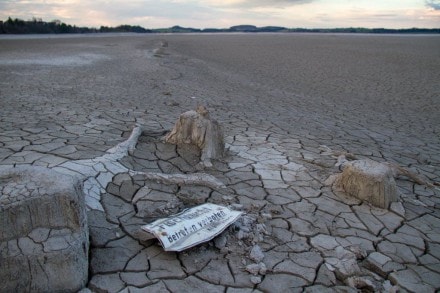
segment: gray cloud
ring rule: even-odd
[[[427,0],[425,1],[426,5],[426,6],[430,7],[436,10],[440,10],[440,1],[438,0]]]

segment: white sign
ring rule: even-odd
[[[174,215],[161,219],[157,220],[152,223],[142,226],[142,229],[152,234],[159,239],[165,251],[181,251],[212,239],[221,233],[230,225],[238,219],[242,212],[230,210],[229,208],[209,203],[207,203],[186,210]]]

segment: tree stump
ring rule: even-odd
[[[5,292],[74,292],[80,290],[86,285],[88,277],[88,251],[89,245],[87,221],[83,194],[80,181],[70,176],[64,175],[43,167],[20,167],[18,168],[0,168],[0,281],[0,291]]]
[[[223,156],[224,150],[224,145],[223,134],[219,125],[218,122],[210,118],[208,110],[203,106],[198,106],[196,111],[192,110],[181,114],[174,127],[170,133],[165,136],[165,142],[177,145],[190,144],[197,146],[201,151],[201,162],[204,166],[208,167],[212,166],[211,159],[219,159]]]
[[[344,169],[335,182],[336,186],[342,188],[346,193],[359,199],[367,201],[377,207],[387,209],[391,202],[397,201],[397,189],[393,171],[388,164],[376,162],[372,160],[355,160],[344,164]]]

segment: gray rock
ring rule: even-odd
[[[266,275],[267,271],[267,268],[265,264],[264,263],[260,263],[259,266],[260,267],[259,274],[262,275]]]
[[[223,234],[220,235],[214,239],[214,243],[216,247],[216,248],[221,249],[226,247],[227,241],[227,237]]]
[[[232,275],[234,278],[234,282],[233,286],[243,288],[251,288],[255,285],[251,282],[249,273],[245,269],[246,264],[246,260],[240,255],[242,253],[236,254],[231,253],[227,255],[228,261],[228,265]],[[259,267],[259,273],[264,270],[264,264],[260,262]]]
[[[3,291],[77,291],[84,287],[88,278],[88,231],[84,200],[84,196],[81,191],[81,183],[75,178],[41,167],[26,167],[10,168],[0,167],[0,191],[2,195],[0,201],[0,219],[2,228],[0,232],[0,248],[7,242],[8,250],[3,250],[0,256],[0,276]]]
[[[261,262],[264,258],[264,254],[260,247],[258,245],[254,245],[252,248],[249,256],[250,258],[251,259],[256,262]]]
[[[258,284],[262,282],[260,281],[262,281],[260,276],[252,276],[250,279],[253,284]]]
[[[251,264],[247,265],[245,269],[247,269],[245,270],[251,274],[255,275],[259,274],[260,269],[260,265],[258,264]]]

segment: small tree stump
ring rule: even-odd
[[[367,201],[374,205],[374,206],[387,209],[391,202],[397,201],[397,189],[392,168],[388,164],[376,162],[372,160],[355,160],[344,164],[344,169],[335,182],[336,186],[341,187],[346,193],[359,199]]]
[[[201,162],[204,166],[208,167],[212,166],[211,159],[218,159],[222,157],[224,152],[224,147],[223,134],[219,125],[218,122],[210,118],[208,110],[203,106],[198,106],[196,111],[192,110],[181,114],[174,127],[170,133],[165,136],[165,142],[177,145],[190,144],[197,146],[201,151]]]
[[[82,289],[86,285],[88,278],[88,260],[89,238],[84,200],[81,190],[81,182],[74,178],[42,167],[31,166],[6,169],[0,168],[0,278],[1,282],[0,291],[5,292],[75,292]]]

